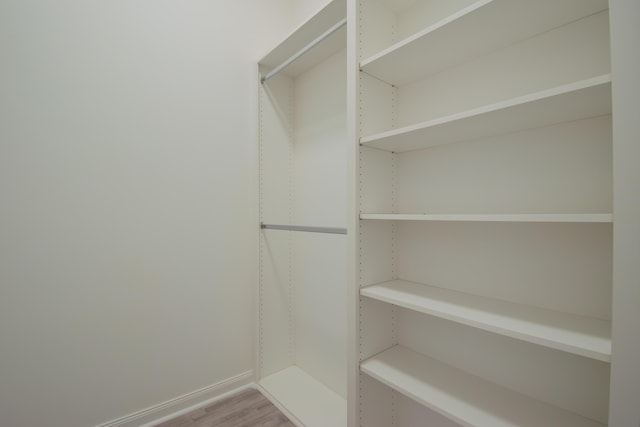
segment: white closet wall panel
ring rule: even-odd
[[[358,239],[360,300],[357,308],[360,366],[358,420],[365,427],[373,414],[398,426],[428,425],[511,426],[597,426],[608,421],[612,260],[612,134],[608,12],[606,0],[519,2],[496,0],[467,2],[357,0],[359,74],[357,79],[359,160],[358,182],[360,218]],[[391,404],[382,401],[385,387],[391,392]]]
[[[439,222],[435,223],[401,223],[398,228],[397,268],[399,277],[406,280],[514,302],[603,319],[610,319],[611,295],[611,224],[508,223]]]
[[[347,370],[346,350],[347,340],[346,313],[347,241],[344,234],[324,233],[321,228],[346,229],[347,200],[346,181],[346,55],[344,26],[325,38],[319,37],[330,28],[338,28],[344,17],[344,1],[332,1],[278,46],[260,62],[263,78],[289,58],[297,56],[301,49],[306,52],[261,84],[260,142],[261,188],[261,222],[285,229],[261,229],[261,269],[259,283],[260,307],[258,356],[260,369],[258,382],[264,391],[283,406],[297,423],[311,427],[346,426]],[[310,227],[321,232],[286,231],[288,226]],[[307,50],[306,46],[315,38],[323,41]]]
[[[609,363],[578,356],[486,332],[480,332],[470,327],[434,317],[403,309],[398,314],[398,343],[417,352],[424,354],[517,392],[599,421],[606,422],[608,411]]]
[[[346,129],[344,94],[346,90],[345,67],[345,51],[343,50],[297,77],[294,84],[294,140],[294,222],[303,225],[345,227],[347,206],[344,185],[346,178],[346,148],[344,144]],[[345,236],[316,233],[298,233],[293,236],[294,241],[292,262],[294,274],[296,364],[321,382],[346,399],[346,284],[346,240]]]
[[[292,338],[293,330],[291,305],[293,296],[291,265],[290,267],[291,237],[286,233],[263,233],[260,239],[261,248],[260,279],[262,283],[259,298],[259,321],[260,325],[258,333],[259,369],[260,375],[265,376],[279,371],[291,365],[294,358],[294,343]]]
[[[259,102],[259,131],[261,136],[259,148],[260,164],[260,220],[267,223],[287,223],[291,221],[293,211],[291,192],[293,188],[293,170],[291,162],[294,153],[292,136],[293,122],[293,85],[291,79],[284,75],[278,75],[269,80],[269,85],[260,85]]]
[[[293,214],[291,192],[293,185],[293,170],[289,162],[293,155],[292,126],[292,108],[293,86],[290,78],[284,75],[274,76],[269,85],[261,85],[259,97],[260,133],[262,137],[259,148],[260,164],[260,221],[267,223],[285,224],[290,222]],[[287,233],[265,232],[260,234],[260,275],[261,289],[258,297],[259,313],[258,350],[260,354],[258,368],[262,376],[272,374],[291,365],[294,357],[294,342],[291,338],[293,333],[292,314],[290,307],[293,296],[290,257],[292,249],[292,239]]]
[[[300,224],[314,224],[326,226],[344,227],[346,222],[347,197],[345,189],[346,173],[346,148],[345,144],[346,126],[346,108],[345,103],[346,81],[344,74],[346,58],[344,49],[329,58],[295,79],[293,104],[296,108],[293,113],[294,127],[294,186],[293,193],[295,221]]]
[[[600,75],[610,73],[608,18],[607,10],[520,42],[436,74],[421,78],[398,88],[398,125],[403,126],[459,112]]]
[[[343,236],[314,233],[300,233],[294,237],[293,274],[295,301],[295,334],[296,350],[295,361],[297,365],[319,381],[346,399],[346,312],[345,289],[346,265],[346,240]]]
[[[457,214],[509,213],[610,213],[612,205],[612,172],[611,115],[592,118],[472,141],[435,147],[425,150],[398,154],[397,181],[397,210],[402,213]]]
[[[454,421],[430,409],[399,393],[395,392],[396,425],[404,427],[424,427],[425,425],[431,427],[458,427],[461,425]]]

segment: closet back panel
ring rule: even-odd
[[[401,309],[398,318],[398,342],[402,345],[515,391],[552,404],[605,423],[608,415],[609,363],[587,358],[509,338],[456,323],[408,310]]]
[[[346,227],[347,197],[346,187],[346,107],[345,103],[346,83],[346,57],[344,49],[298,77],[294,83],[294,202],[294,223],[304,225]],[[295,233],[292,262],[295,299],[295,319],[296,365],[346,399],[346,269],[347,261],[346,236],[315,233]]]
[[[523,213],[611,213],[612,199],[612,165],[611,116],[607,115],[478,140],[439,146],[424,150],[398,154],[397,181],[397,208],[399,212],[440,214]]]
[[[611,224],[507,223],[465,223],[444,222],[440,223],[403,223],[398,228],[398,276],[402,279],[444,288],[560,311],[606,319],[610,319],[612,257]]]
[[[609,73],[610,69],[608,11],[603,11],[517,43],[465,63],[398,87],[397,106],[398,126],[403,126],[453,114],[516,97]]]

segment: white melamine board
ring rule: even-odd
[[[394,236],[393,223],[389,222],[375,221],[360,221],[358,241],[359,245],[359,261],[358,265],[361,284],[367,285],[391,280],[393,276],[393,238]]]
[[[595,427],[603,424],[539,401],[535,400],[454,368],[436,360],[399,346],[395,346],[361,363],[361,370],[392,388],[465,426],[485,427],[535,427],[546,426],[569,427]]]
[[[429,149],[398,154],[395,191],[397,199],[396,210],[383,212],[473,215],[480,214],[496,214],[495,218],[513,222],[527,217],[513,214],[552,214],[528,219],[546,221],[609,221],[609,217],[585,215],[612,213],[612,171],[611,116],[601,116],[595,118],[576,121],[478,140],[433,147]],[[368,214],[382,212],[362,210]],[[467,219],[462,215],[458,219]]]
[[[414,80],[421,76],[432,74],[465,61],[597,12],[607,9],[607,2],[603,0],[548,0],[532,2],[515,2],[508,0],[481,0],[434,24],[361,62],[362,70],[391,84],[401,85]],[[400,68],[396,64],[404,64]]]
[[[396,128],[422,123],[543,91],[610,73],[609,28],[608,11],[606,10],[563,26],[460,64],[443,72],[428,76],[397,88],[396,106],[397,114]],[[372,135],[374,131],[362,135]],[[379,132],[393,129],[390,127]]]
[[[397,20],[395,14],[387,7],[380,2],[367,0],[368,1],[358,1],[358,43],[356,60],[358,64],[364,58],[374,54],[391,45],[395,42],[393,35]]]
[[[611,75],[603,75],[535,93],[429,121],[361,138],[361,143],[373,147],[395,152],[400,152],[425,148],[433,146],[475,139],[581,119],[609,114],[611,110]]]
[[[329,426],[346,427],[347,423],[347,411],[346,400],[307,374],[297,366],[293,366],[259,380],[259,385],[277,401],[295,416],[305,427],[325,427]]]
[[[259,61],[263,74],[278,66],[290,57],[295,54],[331,27],[346,17],[346,0],[333,0],[304,24],[303,24],[273,50]],[[343,27],[288,66],[282,72],[288,76],[295,77],[344,48],[346,44],[346,29]]]
[[[393,11],[396,17],[396,25],[393,36],[395,43],[403,40],[442,20],[475,3],[478,0],[437,0],[405,2],[394,0],[381,0],[387,7]],[[386,49],[389,45],[383,47]]]
[[[385,131],[394,127],[395,121],[395,101],[396,89],[393,87],[379,80],[362,73],[359,80],[360,88],[360,106],[361,110],[358,119],[359,131],[361,135],[366,135],[375,134]]]
[[[611,356],[610,322],[599,319],[573,315],[474,295],[401,280],[396,280],[360,289],[361,295],[417,311],[529,342],[603,361],[609,361]]]
[[[427,407],[422,405],[414,400],[400,393],[393,391],[396,395],[394,404],[395,414],[395,425],[399,427],[459,427],[460,424]],[[372,379],[370,381],[377,381]]]
[[[612,214],[480,214],[476,215],[470,214],[437,214],[433,215],[427,214],[369,214],[363,213],[359,217],[364,220],[381,220],[404,221],[445,221],[486,222],[612,222]]]
[[[357,386],[359,391],[358,414],[358,421],[356,425],[360,427],[388,427],[394,425],[395,411],[395,400],[398,393],[376,380],[366,375],[359,374],[358,377],[359,382]]]
[[[321,226],[345,227],[347,205],[345,185],[347,175],[346,154],[346,105],[345,53],[344,49],[299,76],[294,83],[294,125],[293,130],[294,142],[294,175],[293,180],[294,220],[297,224]]]
[[[612,225],[605,223],[505,223],[483,222],[399,222],[397,231],[395,257],[397,276],[405,280],[531,306],[607,320],[611,316]]]
[[[292,127],[293,122],[292,111],[292,93],[293,87],[291,79],[283,75],[278,75],[269,81],[269,85],[261,85],[259,89],[259,144],[260,166],[259,176],[260,206],[260,220],[269,223],[287,223],[291,221],[292,208],[291,197],[293,174],[293,169],[290,160],[293,154]]]
[[[637,42],[640,38],[640,29],[637,18],[640,14],[640,2],[611,0],[612,67],[615,83],[613,91],[614,131],[614,161],[616,166],[614,172],[614,192],[616,196],[614,204],[615,220],[614,236],[613,307],[613,331],[614,353],[612,362],[610,426],[640,426],[640,406],[637,398],[640,394],[640,370],[637,365],[640,360],[640,290],[639,282],[640,272],[640,197],[640,169],[637,164],[640,157],[640,145],[637,138],[640,133],[640,88],[637,78],[640,73],[640,57],[637,53]]]
[[[346,399],[346,380],[347,364],[346,357],[347,339],[346,316],[347,312],[346,301],[346,260],[347,256],[346,239],[344,235],[314,233],[295,233],[293,251],[293,283],[295,307],[295,355],[296,365]]]
[[[395,343],[395,320],[396,308],[389,304],[366,298],[360,298],[359,303],[360,318],[361,324],[359,328],[360,339],[359,352],[359,361],[363,360],[376,354],[391,346]]]
[[[359,212],[388,212],[392,210],[394,206],[394,195],[393,188],[395,176],[394,175],[394,154],[386,151],[378,150],[365,147],[360,147],[359,154],[359,177],[360,183]]]
[[[264,376],[278,371],[292,364],[294,357],[292,343],[292,329],[293,311],[291,305],[292,292],[291,279],[291,269],[289,255],[292,243],[289,233],[280,231],[264,230],[260,234],[260,273],[258,309],[259,313],[259,335],[258,339],[259,349],[259,375]]]
[[[610,364],[605,362],[549,348],[440,318],[403,308],[398,308],[397,318],[398,328],[397,344],[446,363],[456,368],[506,388],[597,421],[606,422],[608,411],[609,382]]]

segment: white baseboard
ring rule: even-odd
[[[200,407],[205,406],[215,401],[237,392],[243,389],[255,386],[253,371],[248,371],[220,382],[164,402],[123,417],[108,422],[95,427],[149,427],[191,411]]]

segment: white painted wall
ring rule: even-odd
[[[298,25],[293,0],[250,0],[227,2],[213,0],[169,1],[0,0],[0,425],[15,427],[83,427],[100,424],[252,370],[253,366],[254,295],[257,261],[256,218],[255,61]]]

